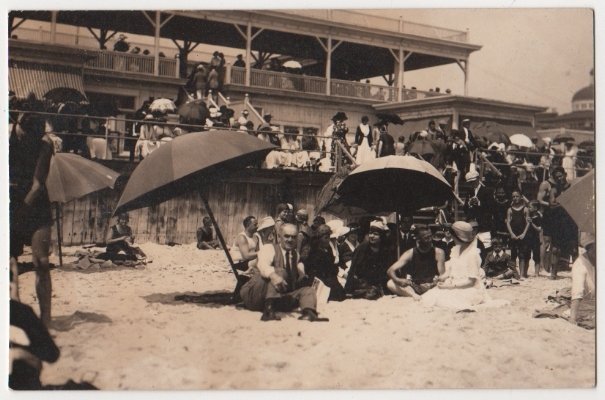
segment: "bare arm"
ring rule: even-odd
[[[510,224],[512,216],[512,210],[510,207],[507,211],[506,222],[507,229],[510,235],[511,239],[515,239],[517,238],[512,231]]]
[[[571,301],[570,312],[570,317],[569,321],[574,324],[577,324],[577,316],[581,299],[574,299]]]
[[[437,266],[438,272],[440,276],[444,274],[445,272],[445,252],[441,249],[436,247],[435,251],[435,255],[437,263]]]
[[[525,221],[525,227],[522,234],[518,237],[521,239],[525,238],[526,235],[529,228],[529,223],[528,221],[529,217],[529,213],[526,207],[524,211]]]
[[[387,276],[395,283],[400,286],[406,286],[410,284],[409,280],[397,277],[396,272],[402,268],[412,260],[413,249],[410,249],[403,254],[395,263],[391,265],[387,271]]]
[[[241,255],[243,260],[249,261],[254,259],[257,258],[257,253],[254,249],[250,249],[249,247],[247,238],[243,235],[239,234],[237,238],[237,244]]]
[[[24,200],[24,202],[27,206],[31,206],[37,198],[42,193],[47,178],[53,153],[53,148],[46,138],[45,136],[42,140],[43,142],[37,162],[33,178],[32,186],[29,191]]]
[[[549,199],[544,199],[547,193],[549,185],[547,181],[541,183],[539,187],[539,191],[537,195],[537,199],[540,203],[541,204],[545,206],[549,206]]]

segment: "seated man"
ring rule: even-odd
[[[390,279],[387,284],[388,289],[393,293],[402,296],[407,296],[412,297],[416,300],[419,300],[421,295],[436,285],[436,278],[445,272],[445,253],[442,249],[434,247],[433,243],[431,230],[427,227],[417,227],[417,239],[415,247],[406,251],[387,271],[387,274]],[[397,277],[397,271],[402,270],[406,275],[406,279]]]
[[[283,223],[278,233],[278,244],[267,244],[261,247],[258,253],[257,271],[250,280],[242,287],[240,294],[246,308],[255,311],[263,311],[261,321],[281,320],[275,311],[280,310],[289,311],[299,306],[302,310],[302,316],[298,319],[304,319],[310,321],[327,321],[327,318],[319,318],[316,309],[317,300],[314,289],[308,286],[308,280],[305,274],[304,268],[298,261],[298,255],[296,251],[298,230],[296,226],[290,223]]]
[[[215,234],[211,218],[207,216],[203,218],[203,226],[198,229],[196,234],[197,238],[197,248],[201,250],[214,249],[218,249],[221,247],[219,242]]]
[[[147,255],[138,247],[134,245],[134,237],[131,229],[128,224],[129,220],[129,216],[127,213],[123,213],[118,216],[118,223],[110,228],[106,238],[106,245],[107,243],[106,253],[99,255],[99,258],[114,261],[130,261],[145,260]]]
[[[495,236],[492,240],[492,246],[491,250],[487,255],[482,267],[484,269],[486,277],[500,279],[508,279],[512,278],[519,279],[520,277],[519,272],[517,271],[515,263],[509,254],[504,251],[501,239]]]
[[[581,325],[585,327],[594,327],[595,321],[596,268],[596,243],[594,235],[582,232],[580,239],[580,244],[586,251],[577,258],[572,267],[572,282],[571,295],[570,322]]]

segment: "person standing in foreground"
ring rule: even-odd
[[[405,296],[412,297],[416,300],[420,300],[421,295],[436,285],[436,279],[445,272],[445,252],[441,249],[433,246],[432,233],[428,227],[419,227],[417,230],[417,242],[415,247],[406,251],[387,271],[387,274],[390,279],[387,283],[387,287],[391,292],[400,296]],[[407,278],[399,278],[396,273],[403,268]]]
[[[32,259],[36,273],[36,293],[40,308],[40,318],[47,328],[51,320],[51,305],[52,287],[49,262],[52,218],[50,201],[45,183],[49,172],[51,160],[54,152],[52,141],[45,133],[45,117],[31,113],[22,113],[17,116],[9,138],[9,181],[10,247],[10,262],[12,271],[17,274],[17,259],[23,252],[24,245],[32,245]],[[25,111],[44,112],[41,102],[32,95],[18,108]],[[18,284],[15,291],[18,300]]]
[[[304,268],[299,262],[296,250],[298,230],[296,226],[290,223],[284,223],[278,233],[279,243],[265,245],[258,251],[257,272],[242,288],[240,294],[246,308],[255,311],[263,311],[261,321],[281,320],[275,310],[289,311],[299,306],[302,310],[302,315],[299,319],[311,321],[328,321],[328,318],[319,318],[316,309],[317,301],[314,289],[308,286]]]

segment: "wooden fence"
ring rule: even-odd
[[[269,215],[274,216],[276,204],[286,201],[292,203],[296,209],[307,208],[311,219],[315,216],[316,197],[329,178],[329,174],[288,171],[248,170],[202,189],[208,200],[226,240],[230,246],[238,232],[243,230],[242,220],[250,214],[260,218]],[[172,199],[158,205],[130,212],[130,225],[138,243],[151,242],[165,244],[173,242],[183,244],[196,242],[196,229],[201,226],[203,217],[207,215],[199,193],[191,193]],[[118,201],[119,193],[111,190],[104,190],[62,205],[61,222],[62,242],[64,246],[104,242],[106,232],[116,221],[111,215]],[[56,243],[56,224],[53,230],[53,242]]]

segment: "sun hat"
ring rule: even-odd
[[[340,238],[341,237],[345,236],[349,233],[351,232],[351,228],[346,226],[343,226],[337,231],[336,236]]]
[[[596,243],[596,239],[594,235],[590,233],[586,232],[581,232],[580,234],[579,243],[581,247],[585,248],[590,245]]]
[[[273,227],[275,226],[275,222],[273,218],[269,216],[262,218],[258,224],[257,230],[259,230],[259,231],[264,229]]]
[[[344,222],[343,221],[338,219],[336,219],[326,222],[326,225],[330,227],[332,232],[335,234],[337,232],[344,226]]]
[[[452,230],[452,234],[462,241],[468,243],[472,241],[474,237],[473,236],[473,230],[472,225],[468,223],[463,221],[458,221],[453,223],[451,228]]]
[[[296,215],[301,216],[308,217],[308,215],[309,215],[307,210],[305,209],[299,209],[296,213]]]

